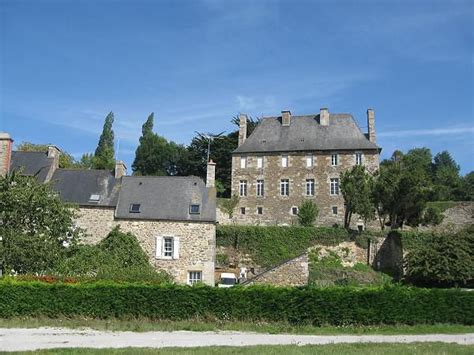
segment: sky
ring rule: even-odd
[[[365,133],[367,107],[375,109],[377,140],[382,149],[382,158],[390,157],[395,149],[406,151],[415,147],[429,147],[433,153],[448,150],[460,165],[463,174],[474,169],[474,1],[416,1],[410,0],[314,1],[179,0],[175,1],[121,0],[0,0],[0,131],[7,131],[18,144],[24,141],[55,144],[76,157],[95,150],[105,117],[112,110],[115,115],[114,129],[118,147],[117,158],[125,161],[130,170],[143,123],[151,111],[155,113],[155,131],[173,141],[187,145],[196,132],[230,132],[235,129],[230,120],[240,112],[255,117],[278,114],[283,110],[291,110],[293,115],[318,113],[321,107],[328,107],[331,113],[351,113]]]

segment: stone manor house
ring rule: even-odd
[[[240,114],[240,123],[238,147],[234,150],[232,158],[232,194],[241,197],[234,218],[237,223],[248,224],[291,224],[297,221],[298,206],[305,200],[315,201],[319,209],[318,224],[330,226],[336,224],[342,225],[344,220],[344,202],[340,189],[340,174],[356,165],[364,165],[369,172],[375,172],[379,167],[379,156],[381,149],[376,143],[375,118],[373,109],[367,109],[367,133],[363,133],[352,116],[348,114],[330,114],[328,108],[321,108],[319,114],[292,116],[290,111],[282,111],[280,116],[263,118],[249,137],[247,137],[247,115]],[[356,226],[363,228],[363,221],[355,219]]]
[[[86,230],[87,236],[83,242],[96,243],[105,237],[115,226],[120,225],[121,231],[134,233],[154,268],[169,272],[177,282],[191,284],[199,281],[214,286],[216,204],[215,177],[215,164],[211,161],[208,165],[207,184],[197,177],[170,177],[126,176],[126,166],[118,160],[114,170],[60,169],[59,164],[60,149],[51,145],[47,152],[32,152],[12,151],[12,140],[8,134],[0,133],[0,175],[4,176],[11,170],[20,170],[22,174],[35,176],[42,183],[51,183],[53,188],[63,200],[78,205],[79,209],[76,225]]]

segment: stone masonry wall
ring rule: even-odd
[[[201,271],[204,283],[214,286],[215,240],[215,224],[207,223],[164,221],[134,220],[114,220],[114,208],[81,207],[76,222],[77,226],[86,230],[87,236],[82,242],[89,244],[96,244],[106,236],[115,226],[120,225],[121,231],[134,234],[149,258],[151,264],[158,270],[168,271],[178,283],[187,283],[188,271]],[[168,236],[179,237],[179,259],[156,259],[155,255],[156,249],[156,236]]]
[[[336,224],[342,225],[344,220],[344,204],[341,191],[337,196],[330,196],[330,178],[340,178],[341,173],[355,166],[355,152],[298,152],[288,153],[289,158],[288,167],[281,167],[281,161],[282,153],[266,154],[263,158],[263,168],[257,168],[257,155],[244,155],[247,159],[247,168],[240,168],[241,155],[234,155],[232,163],[232,194],[239,194],[239,180],[247,180],[247,197],[241,197],[234,215],[234,222],[240,224],[261,224],[265,225],[286,224],[297,224],[297,217],[292,214],[292,207],[299,207],[303,201],[308,199],[314,201],[320,209],[317,224],[329,226]],[[375,172],[379,166],[379,154],[375,151],[363,151],[363,163],[370,172]],[[290,179],[289,196],[280,196],[280,179]],[[315,196],[306,196],[306,179],[315,179]],[[260,179],[264,180],[264,197],[256,197],[256,182]],[[312,167],[306,167],[305,157],[312,153],[314,162]],[[331,166],[331,153],[338,153],[338,166]],[[263,215],[257,215],[257,206],[263,207]],[[332,210],[333,205],[337,207],[337,215],[333,215]],[[241,207],[245,207],[245,215],[241,214]],[[353,222],[357,225],[357,216],[353,216]]]

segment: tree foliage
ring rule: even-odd
[[[319,211],[317,205],[313,202],[309,200],[305,200],[299,207],[297,217],[298,215],[298,220],[300,225],[305,227],[309,227],[314,226],[314,224],[318,215]]]
[[[115,160],[114,155],[115,155],[114,146],[114,132],[112,127],[114,120],[114,115],[111,111],[106,117],[101,135],[99,139],[98,145],[95,151],[93,161],[93,167],[96,169],[106,169],[110,170],[114,169],[115,164]]]
[[[220,206],[223,211],[228,215],[229,219],[233,218],[234,211],[238,204],[240,199],[238,195],[233,195],[231,198],[227,199],[223,199]]]
[[[7,271],[13,270],[17,273],[42,273],[54,267],[60,259],[64,257],[68,249],[67,245],[72,246],[76,243],[80,235],[80,231],[74,227],[74,220],[75,212],[70,205],[63,203],[55,192],[51,189],[49,184],[38,183],[34,177],[20,175],[19,173],[13,172],[4,178],[0,176],[0,234],[2,238],[0,255]]]
[[[52,144],[37,144],[25,141],[17,146],[17,151],[36,152],[48,152],[48,148]],[[59,158],[59,168],[73,168],[77,167],[77,163],[72,155],[65,151],[61,151]]]

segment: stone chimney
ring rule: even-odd
[[[53,166],[54,170],[58,168],[59,168],[59,159],[61,151],[60,150],[57,146],[51,145],[49,145],[47,154],[48,158],[52,158],[53,160]]]
[[[9,135],[10,134],[6,133],[0,132],[0,175],[1,177],[5,177],[8,173],[10,168],[11,158],[11,154],[13,141]]]
[[[213,162],[212,159],[207,163],[207,170],[206,183],[206,187],[210,188],[214,188],[215,186],[215,177],[216,163]]]
[[[124,162],[119,160],[116,160],[115,165],[115,179],[119,179],[126,175],[127,175],[127,168]]]
[[[376,139],[375,122],[375,114],[373,109],[369,108],[367,111],[367,120],[368,132],[367,136],[370,142],[376,143]]]
[[[239,114],[239,137],[238,146],[239,146],[244,143],[247,137],[247,115],[245,114]]]
[[[288,110],[283,110],[285,111],[281,111],[282,119],[282,125],[285,126],[289,126],[291,122],[291,112]]]
[[[329,124],[329,113],[328,108],[320,108],[320,125],[323,126],[328,126]]]

